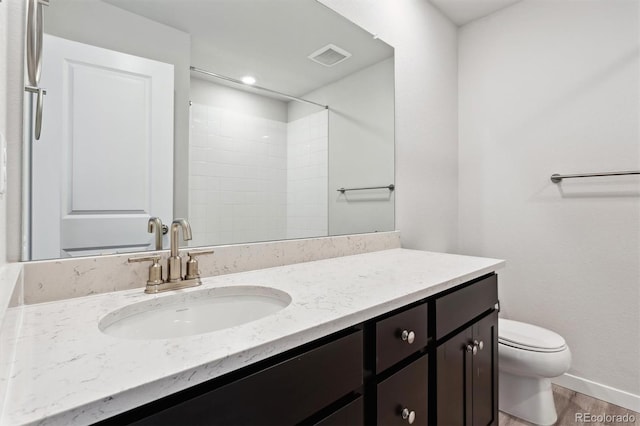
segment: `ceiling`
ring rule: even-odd
[[[514,4],[522,0],[428,0],[434,5],[457,25],[461,26],[475,20],[491,14],[499,10]]]
[[[213,1],[191,0],[104,0],[109,3],[126,10],[191,34],[191,65],[200,68],[237,79],[252,74],[257,80],[256,85],[298,96],[342,78],[358,70],[392,56],[394,49],[315,0],[217,0]],[[330,43],[352,53],[352,57],[329,68],[309,60],[307,56]]]

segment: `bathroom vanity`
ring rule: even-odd
[[[405,424],[482,425],[497,424],[497,275],[491,274],[341,331],[262,362],[107,420],[103,424],[169,425],[182,424],[198,425],[259,424],[281,425],[285,424],[354,425],[375,424],[384,425]]]
[[[113,293],[27,307],[16,362],[9,413],[3,420],[13,424],[38,423],[45,424],[216,424],[318,424],[322,425],[395,424],[497,424],[497,278],[494,271],[504,263],[500,260],[396,249],[204,279],[203,287],[213,289],[252,284],[273,288],[291,295],[291,303],[279,312],[247,324],[189,337],[148,340],[123,339],[106,335],[97,328],[101,318],[117,309],[156,298],[159,304],[165,296],[144,295],[141,290]],[[39,333],[28,333],[38,327],[45,328]]]

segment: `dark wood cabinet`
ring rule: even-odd
[[[472,340],[472,328],[467,328],[437,347],[437,371],[436,375],[437,409],[437,424],[441,425],[454,426],[469,425],[473,423],[470,416],[472,412],[471,399],[467,396],[472,394],[471,367],[471,353],[467,352],[466,347]]]
[[[284,425],[295,424],[328,426],[389,425],[497,425],[498,376],[497,283],[496,276],[491,274],[284,353],[106,420],[101,424],[171,425],[178,424],[201,425]]]
[[[386,426],[407,425],[411,419],[413,426],[428,426],[428,356],[424,355],[377,385],[377,424]]]
[[[469,292],[463,298],[461,294],[453,293],[447,304],[452,300],[460,302],[465,307],[481,314],[465,324],[447,313],[448,323],[454,325],[444,329],[443,336],[452,328],[455,332],[438,341],[436,352],[436,424],[446,426],[471,425],[478,426],[497,425],[498,407],[498,313],[494,306],[497,301],[497,292],[492,291],[496,284],[493,276],[480,284],[475,290],[483,285],[490,290],[480,295],[475,292]],[[469,316],[462,315],[463,320]],[[456,326],[462,325],[460,330]]]
[[[428,342],[428,304],[424,303],[378,321],[375,326],[376,330],[376,362],[375,371],[379,373],[426,346]]]
[[[472,368],[472,382],[473,386],[472,411],[473,425],[497,425],[498,399],[498,312],[494,311],[480,320],[472,326],[474,341],[483,342],[482,346],[473,357]]]
[[[343,418],[350,419],[350,424],[357,425],[362,423],[363,414],[356,411],[363,406],[347,404],[358,396],[363,382],[363,331],[352,330],[308,350],[289,356],[279,362],[232,379],[225,383],[199,385],[200,389],[190,390],[176,397],[168,397],[142,408],[112,419],[104,424],[163,425],[272,425],[297,424],[301,423],[331,425]],[[346,403],[349,409],[339,412]]]
[[[336,426],[359,425],[364,425],[364,408],[363,397],[361,396],[345,406],[330,414],[326,417],[319,421],[314,423],[314,426]]]

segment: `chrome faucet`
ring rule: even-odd
[[[129,263],[134,262],[151,261],[153,263],[149,269],[149,276],[145,290],[145,293],[156,293],[201,285],[200,273],[198,269],[198,263],[196,256],[213,253],[213,250],[209,249],[192,250],[187,253],[189,257],[186,263],[186,276],[182,272],[182,259],[179,253],[179,231],[181,228],[184,241],[188,241],[192,239],[192,233],[191,228],[187,220],[181,218],[173,220],[170,230],[170,256],[167,260],[167,280],[162,280],[162,267],[159,262],[161,258],[160,254],[133,258],[128,259]],[[158,247],[158,235],[164,228],[158,218],[151,218],[149,221],[149,232],[156,231],[156,247]],[[160,237],[160,249],[161,247],[161,235]]]
[[[170,256],[168,260],[168,276],[167,281],[171,283],[179,282],[183,279],[182,270],[182,260],[179,254],[179,245],[178,240],[179,230],[181,227],[184,241],[188,241],[192,239],[192,234],[190,224],[184,219],[180,218],[173,221],[170,230]]]
[[[161,219],[157,217],[150,217],[148,223],[148,233],[155,233],[155,250],[163,250],[163,234],[166,234],[166,225],[163,225]]]

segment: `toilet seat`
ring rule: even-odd
[[[564,351],[567,347],[566,342],[561,336],[554,332],[538,326],[517,321],[499,318],[499,324],[498,328],[499,332],[499,343],[505,345],[522,350],[536,352],[543,352],[547,353]]]

